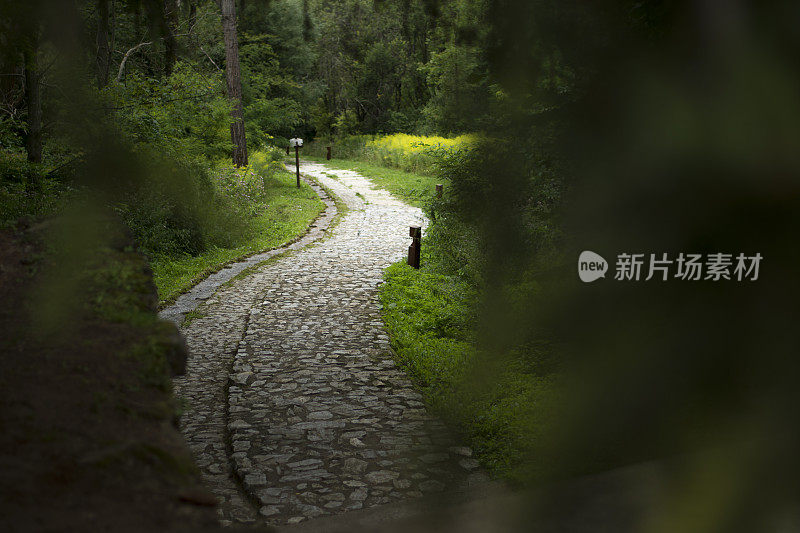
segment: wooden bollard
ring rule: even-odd
[[[327,160],[331,160],[331,146],[327,146],[327,154],[326,158]]]
[[[412,268],[420,269],[421,234],[421,226],[410,226],[410,236],[413,238],[412,243],[408,250],[408,263]]]
[[[290,146],[287,145],[286,150],[286,154],[287,156],[290,155]]]
[[[443,190],[443,185],[441,184],[436,184],[435,189],[436,195],[436,199],[440,199],[442,198]],[[430,209],[430,213],[431,219],[435,221],[436,217],[435,215],[435,211],[434,202],[432,202],[431,205]]]

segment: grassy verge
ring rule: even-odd
[[[259,214],[250,220],[250,233],[251,237],[237,246],[229,248],[213,247],[196,256],[169,257],[163,256],[154,258],[152,266],[160,300],[164,302],[173,301],[179,294],[228,263],[257,253],[277,247],[302,235],[311,223],[324,208],[324,204],[310,187],[302,181],[300,189],[296,187],[294,176],[290,172],[277,172],[271,181],[268,193],[260,202]]]
[[[537,474],[530,469],[530,457],[540,440],[547,409],[543,407],[552,391],[551,379],[531,373],[522,356],[484,357],[476,347],[475,326],[478,294],[471,285],[457,277],[449,276],[425,269],[415,270],[401,262],[388,267],[380,293],[383,317],[399,362],[421,390],[429,406],[461,434],[474,449],[479,460],[493,475],[517,483],[525,483]]]
[[[443,182],[436,178],[429,176],[407,172],[400,170],[354,160],[334,159],[328,161],[323,157],[303,157],[305,159],[323,163],[333,168],[352,170],[369,177],[377,187],[387,190],[399,199],[411,205],[425,209],[435,194],[435,185]]]

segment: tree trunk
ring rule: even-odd
[[[108,83],[110,60],[109,31],[109,9],[108,0],[98,0],[97,4],[98,16],[98,22],[96,40],[97,49],[96,62],[97,72],[96,72],[98,88],[104,88]]]
[[[164,0],[165,56],[165,76],[169,77],[172,74],[177,57],[177,41],[175,35],[178,24],[179,9],[177,0]]]
[[[231,135],[233,146],[232,163],[238,167],[248,164],[245,130],[243,118],[242,96],[236,27],[235,5],[234,0],[221,0],[223,30],[226,55],[226,64],[225,68],[226,74],[228,96],[233,105],[231,112],[233,120],[231,127]]]
[[[34,36],[30,45],[26,47],[24,52],[25,66],[25,95],[27,107],[27,130],[26,143],[27,161],[34,163],[41,163],[42,157],[42,119],[40,85],[40,74],[38,70],[38,37]]]
[[[313,28],[309,10],[308,0],[303,0],[302,8],[303,14],[303,35],[305,42],[310,42],[312,37],[311,33]]]
[[[113,61],[113,56],[115,48],[116,40],[117,21],[117,17],[116,0],[111,0],[111,23],[110,27],[109,50],[109,75],[110,73],[111,65]]]
[[[190,32],[194,33],[194,29],[196,24],[196,4],[197,3],[193,2],[190,4],[189,13],[189,24]]]

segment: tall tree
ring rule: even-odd
[[[165,74],[167,77],[171,75],[177,58],[177,44],[176,33],[178,24],[180,0],[164,0],[164,32],[165,54]]]
[[[38,29],[36,29],[24,49],[24,55],[25,93],[27,109],[27,122],[26,149],[28,162],[40,163],[42,159],[42,114],[40,84],[41,76],[38,65],[38,54],[39,40]]]
[[[231,124],[231,136],[234,147],[232,157],[234,165],[239,166],[247,165],[248,161],[242,101],[242,92],[240,74],[236,21],[235,4],[234,0],[221,0],[222,20],[226,58],[226,76],[228,96],[233,105],[231,112],[233,120]]]
[[[111,52],[109,42],[109,0],[98,0],[97,4],[98,18],[96,41],[97,52],[96,55],[96,62],[97,70],[96,72],[98,89],[106,86],[108,82]]]

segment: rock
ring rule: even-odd
[[[232,447],[234,451],[234,452],[238,452],[250,450],[251,444],[249,441],[235,441],[232,443]]]
[[[322,460],[311,458],[313,459],[308,459],[300,461],[293,462],[291,463],[287,463],[287,467],[295,469],[307,469],[310,467],[314,467],[322,464]]]
[[[302,504],[298,504],[297,507],[304,516],[311,518],[324,514],[324,512],[318,507],[314,505]]]
[[[258,472],[257,473],[253,473],[245,475],[244,480],[245,485],[252,486],[266,485],[267,481],[265,473]]]
[[[349,496],[349,500],[361,502],[367,498],[368,494],[367,489],[363,488],[355,489]]]
[[[251,427],[251,425],[243,420],[239,419],[238,419],[228,424],[228,426],[229,430],[233,431],[237,429],[246,429]]]
[[[411,486],[411,482],[407,480],[404,480],[398,479],[393,481],[393,484],[395,488],[402,489],[407,489]]]
[[[399,473],[391,471],[385,470],[380,470],[368,473],[365,477],[368,482],[372,484],[381,484],[388,483],[395,479],[399,478]]]
[[[356,475],[361,473],[365,471],[368,465],[368,462],[355,458],[347,458],[344,462],[343,469],[346,473]]]
[[[264,505],[259,510],[259,514],[265,517],[269,517],[281,513],[281,508],[275,505]]]
[[[238,385],[244,386],[255,381],[255,377],[252,372],[239,372],[238,374],[234,374],[230,377],[230,381]]]

